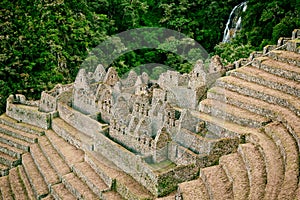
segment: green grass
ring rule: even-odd
[[[156,172],[161,173],[169,170],[170,169],[175,168],[176,166],[176,164],[169,160],[166,160],[158,163],[150,164],[151,168]]]

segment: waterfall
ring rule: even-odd
[[[247,8],[247,2],[243,2],[238,5],[234,7],[229,16],[224,33],[222,42],[224,43],[229,42],[231,38],[235,37],[237,31],[241,29],[241,24],[242,20],[241,17],[242,12],[245,12]]]

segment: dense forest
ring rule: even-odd
[[[251,0],[247,1],[247,9],[242,15],[242,29],[230,43],[221,43],[226,23],[229,15],[234,6],[238,5],[242,1],[234,0],[222,1],[200,0],[95,0],[88,1],[84,0],[1,0],[0,5],[0,89],[0,113],[5,110],[5,100],[9,94],[20,93],[24,94],[29,98],[39,98],[41,91],[50,89],[57,83],[69,83],[73,81],[82,62],[91,50],[98,45],[109,36],[131,29],[142,27],[165,27],[185,34],[200,43],[211,55],[216,54],[221,56],[225,65],[241,57],[248,57],[249,52],[260,49],[267,44],[275,44],[279,36],[290,36],[293,29],[300,26],[300,0],[267,0],[261,1]],[[173,66],[177,70],[184,72],[189,70],[182,59],[172,53],[159,51],[151,49],[144,49],[127,53],[116,60],[113,64],[117,69],[119,73],[124,73],[134,66],[138,66],[144,63],[160,63]]]

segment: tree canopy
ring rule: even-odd
[[[45,0],[41,1],[37,0],[28,1],[24,0],[2,0],[0,4],[0,24],[1,28],[0,37],[0,114],[5,108],[5,101],[9,94],[21,93],[30,98],[39,98],[41,91],[51,89],[56,83],[68,83],[73,82],[81,64],[91,50],[98,45],[109,36],[134,28],[145,27],[163,27],[178,31],[194,39],[204,47],[210,54],[220,54],[226,64],[247,55],[253,50],[261,49],[264,45],[274,43],[281,36],[290,36],[292,30],[300,25],[300,0],[276,1],[269,0],[261,1],[249,0],[247,10],[242,15],[243,20],[242,29],[237,36],[231,43],[221,44],[223,34],[228,17],[233,7],[241,2],[234,0],[225,1],[195,0],[104,0]],[[130,52],[118,58],[113,64],[120,74],[127,72],[130,68],[149,63],[159,63],[170,66],[181,72],[188,72],[191,67],[183,60],[173,53],[154,49],[144,49]]]

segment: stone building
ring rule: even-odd
[[[11,95],[7,100],[6,113],[0,117],[0,187],[2,198],[7,200],[13,194],[14,198],[19,199],[23,197],[42,199],[162,199],[296,199],[300,197],[299,177],[300,117],[300,70],[299,30],[295,29],[291,38],[280,38],[277,45],[265,47],[263,51],[252,53],[248,59],[242,59],[230,66],[222,67],[219,57],[214,57],[209,64],[198,61],[193,70],[187,74],[170,71],[161,74],[158,80],[151,80],[146,73],[138,75],[132,70],[125,79],[120,79],[114,68],[105,69],[100,65],[92,72],[85,69],[80,70],[74,83],[69,85],[58,85],[50,91],[43,91],[40,101],[29,101],[22,95]]]
[[[189,126],[190,131],[195,132],[196,127],[200,120],[191,119],[192,115],[182,114],[182,109],[197,109],[198,102],[204,95],[206,90],[207,80],[210,74],[218,74],[219,76],[223,73],[220,60],[215,61],[217,57],[214,57],[214,70],[205,71],[203,62],[199,61],[188,75],[173,71],[168,71],[160,75],[158,81],[150,80],[146,72],[139,76],[132,70],[125,79],[121,81],[116,72],[113,68],[109,68],[106,73],[102,65],[98,65],[94,73],[87,73],[84,68],[80,70],[75,80],[72,98],[72,107],[77,110],[94,118],[102,122],[110,125],[108,136],[119,144],[144,157],[147,157],[147,161],[157,163],[177,156],[169,155],[175,153],[170,149],[169,144],[177,145],[177,137],[182,133],[181,127],[185,127],[187,121],[190,121]],[[189,161],[189,164],[196,161]]]

